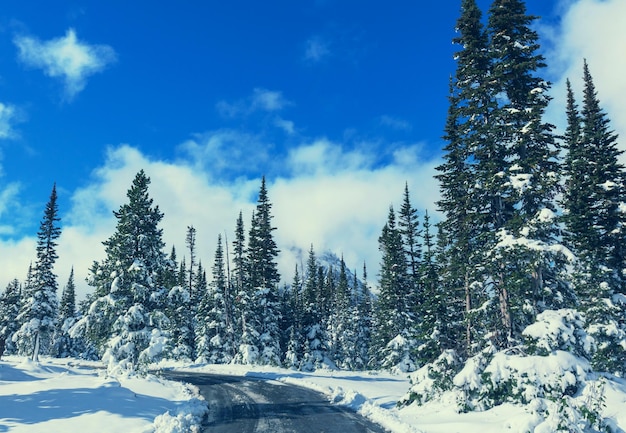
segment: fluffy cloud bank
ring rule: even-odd
[[[543,32],[551,45],[547,58],[551,76],[554,83],[552,94],[555,99],[550,115],[560,124],[564,122],[565,80],[569,78],[576,92],[579,104],[582,100],[582,70],[584,58],[588,62],[601,103],[611,120],[611,125],[620,135],[621,149],[626,150],[626,70],[626,30],[622,17],[626,16],[626,3],[622,0],[572,0],[564,2],[561,22],[557,28],[544,28]]]
[[[281,250],[279,265],[284,281],[290,282],[295,265],[306,259],[306,253],[312,243],[318,252],[329,250],[345,257],[348,266],[360,270],[365,261],[370,271],[370,279],[375,282],[379,259],[377,240],[392,202],[399,207],[405,182],[412,188],[415,208],[432,211],[438,188],[433,178],[435,162],[414,163],[419,159],[420,145],[407,146],[387,164],[375,166],[373,156],[357,150],[344,151],[340,144],[321,138],[294,148],[284,160],[285,174],[268,179],[268,190],[273,209],[276,240]],[[175,244],[179,259],[186,254],[184,238],[187,226],[193,225],[197,230],[198,256],[208,271],[211,267],[218,234],[232,243],[237,216],[242,212],[247,233],[260,185],[260,178],[240,178],[227,182],[215,182],[212,174],[196,165],[191,157],[172,162],[154,160],[129,145],[110,149],[103,165],[94,171],[90,184],[72,193],[70,210],[60,210],[64,229],[58,247],[59,258],[56,267],[61,288],[65,283],[73,265],[81,297],[89,290],[84,280],[93,261],[104,258],[103,242],[113,233],[116,221],[111,212],[127,201],[126,194],[134,175],[143,168],[151,179],[150,194],[165,215],[162,226],[168,250]],[[2,275],[0,285],[5,285],[13,277],[23,278],[29,262],[34,259],[34,238],[16,242],[5,242],[0,248],[12,257],[8,269],[24,270],[17,275]]]

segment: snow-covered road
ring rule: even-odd
[[[195,385],[209,404],[209,417],[206,423],[207,430],[213,433],[242,432],[264,432],[279,433],[284,432],[317,433],[321,432],[354,433],[385,433],[384,429],[356,413],[344,407],[330,404],[327,397],[314,391],[300,387],[275,381],[243,376],[217,375],[202,373],[178,373],[169,371],[164,374],[165,378],[180,380]]]

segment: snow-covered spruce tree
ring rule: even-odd
[[[112,236],[104,242],[106,258],[93,264],[88,281],[95,289],[88,312],[74,327],[77,333],[82,333],[97,350],[98,354],[112,366],[119,364],[123,368],[134,369],[141,363],[159,359],[166,345],[167,338],[163,331],[169,327],[169,321],[163,312],[168,292],[162,285],[167,268],[167,259],[163,251],[162,230],[158,226],[164,215],[148,195],[149,179],[142,169],[135,177],[127,193],[128,203],[122,205],[119,210],[113,212],[117,222],[116,229]]]
[[[281,328],[282,332],[282,345],[285,349],[283,364],[284,368],[299,369],[301,360],[303,355],[303,348],[304,338],[302,332],[302,321],[304,312],[302,298],[302,292],[303,288],[302,279],[298,266],[296,264],[292,284],[290,288],[285,287],[281,294],[282,298]]]
[[[235,228],[235,237],[232,243],[232,268],[230,272],[229,278],[233,301],[232,308],[233,324],[235,331],[235,336],[234,347],[238,350],[240,344],[244,326],[246,323],[248,298],[244,283],[245,281],[245,247],[246,243],[245,234],[245,230],[242,212],[240,211],[237,218]]]
[[[17,344],[19,353],[23,355],[31,355],[33,360],[37,361],[40,353],[49,354],[52,344],[52,339],[58,315],[57,285],[56,276],[53,272],[54,265],[58,257],[56,252],[57,240],[61,234],[59,223],[56,187],[56,183],[52,189],[37,236],[37,258],[32,275],[32,286],[29,285],[18,319],[22,324],[19,330],[14,334],[13,339]]]
[[[326,331],[325,304],[323,268],[318,267],[317,259],[314,250],[313,245],[311,245],[308,256],[306,267],[305,278],[302,297],[302,326],[304,339],[300,369],[306,371],[311,371],[326,364],[328,353],[328,339]]]
[[[360,283],[356,271],[351,277],[351,288],[346,280],[347,292],[343,293],[342,287],[344,286],[342,274],[348,274],[342,257],[340,264],[340,272],[337,293],[334,304],[336,309],[331,316],[330,325],[336,320],[338,324],[329,328],[337,331],[337,336],[334,354],[334,360],[336,365],[341,368],[352,371],[365,369],[369,360],[369,348],[371,324],[371,296],[367,287]]]
[[[57,357],[77,356],[82,350],[82,345],[80,339],[77,341],[70,336],[69,331],[78,319],[76,308],[76,288],[74,280],[74,269],[72,267],[68,281],[62,292],[59,309],[57,325],[55,330],[53,348],[52,354]]]
[[[482,14],[474,0],[463,0],[461,7],[461,13],[456,25],[457,35],[452,42],[461,49],[454,54],[457,64],[456,72],[450,83],[449,107],[445,130],[444,162],[437,169],[439,173],[435,176],[440,182],[440,199],[437,204],[444,217],[439,226],[439,247],[438,262],[441,266],[441,285],[428,295],[429,312],[425,318],[427,325],[423,337],[438,336],[425,340],[426,359],[437,357],[442,349],[453,349],[460,353],[470,354],[479,349],[486,324],[480,307],[486,302],[480,268],[483,258],[481,235],[489,231],[487,227],[488,219],[484,212],[488,205],[480,202],[485,200],[482,191],[488,185],[478,177],[477,154],[487,136],[489,119],[494,103],[488,91],[489,73],[488,38],[481,21]],[[496,166],[502,158],[493,151],[488,156]]]
[[[195,279],[196,272],[195,268],[197,264],[196,259],[196,235],[197,231],[195,227],[191,226],[188,226],[186,235],[185,242],[189,250],[189,261],[186,278],[187,278],[186,284],[185,286],[187,289],[193,302],[197,302],[200,298],[194,294],[194,285],[196,278]]]
[[[227,288],[228,282],[226,277],[223,247],[221,235],[218,235],[218,240],[212,272],[212,280],[204,294],[197,320],[198,326],[196,336],[198,347],[198,359],[211,363],[229,363],[234,357],[234,330],[227,317],[228,292]]]
[[[402,241],[401,233],[396,225],[395,211],[390,207],[387,221],[379,238],[379,246],[382,256],[379,285],[380,291],[375,308],[370,359],[376,367],[397,369],[401,371],[411,371],[415,369],[415,363],[412,357],[416,345],[415,336],[417,327],[414,314],[414,300],[407,270],[407,263]]]
[[[484,183],[482,202],[486,204],[489,217],[484,244],[487,248],[486,274],[497,296],[501,323],[495,330],[494,342],[502,348],[519,343],[522,329],[533,322],[538,313],[546,309],[563,307],[571,304],[572,298],[562,276],[566,252],[559,243],[555,199],[558,190],[559,168],[553,126],[543,121],[543,116],[550,99],[546,93],[550,85],[537,74],[545,65],[543,56],[539,52],[538,35],[530,26],[537,17],[527,15],[523,0],[495,0],[489,11],[488,30],[490,38],[489,51],[491,62],[490,92],[492,100],[498,103],[489,115],[487,137],[477,151],[478,169],[477,177]]]
[[[163,287],[168,288],[164,283],[174,284],[168,292],[164,312],[168,319],[169,323],[167,330],[168,342],[164,355],[170,358],[180,360],[195,360],[196,348],[195,330],[196,326],[196,313],[201,300],[201,285],[203,281],[203,271],[201,263],[196,261],[196,236],[197,230],[192,226],[188,226],[185,241],[189,251],[190,260],[189,269],[185,268],[180,270],[180,274],[177,279],[174,271],[176,267],[175,260],[175,250],[173,249],[164,271]]]
[[[170,254],[168,258],[167,265],[163,275],[163,286],[167,288],[172,287],[179,285],[179,276],[178,278],[179,265],[177,261],[177,255],[176,250],[173,245]]]
[[[351,345],[356,341],[356,331],[351,323],[353,312],[352,294],[349,286],[345,262],[342,256],[340,263],[340,267],[338,280],[333,293],[333,307],[327,325],[327,331],[329,338],[329,356],[335,365],[341,368],[352,369]]]
[[[232,312],[233,298],[226,272],[226,260],[224,256],[224,250],[221,235],[218,235],[218,243],[215,254],[214,264],[212,270],[212,287],[215,287],[216,309],[214,315],[218,323],[220,329],[221,341],[216,347],[221,355],[221,362],[229,362],[233,359],[236,350],[235,341],[235,331]]]
[[[427,210],[424,215],[423,228],[423,239],[424,255],[421,270],[422,303],[418,320],[418,332],[417,337],[419,344],[416,355],[418,367],[434,360],[447,348],[455,347],[456,341],[449,339],[455,335],[460,335],[460,332],[453,332],[449,330],[461,331],[461,308],[455,308],[459,303],[450,302],[453,297],[448,297],[442,289],[444,285],[439,277],[441,267],[437,260],[435,243],[429,216]],[[456,323],[451,319],[456,317]]]
[[[245,272],[244,289],[239,297],[239,301],[242,308],[242,331],[241,342],[235,360],[242,363],[257,363],[267,365],[280,365],[281,358],[279,320],[280,310],[278,303],[278,285],[280,278],[275,259],[279,251],[273,238],[272,232],[277,228],[272,227],[271,203],[268,197],[265,178],[263,176],[255,211],[252,217],[251,227],[249,233],[244,266]]]
[[[421,303],[421,276],[422,252],[421,238],[422,234],[419,225],[419,218],[416,210],[412,205],[409,192],[408,183],[405,183],[405,187],[404,191],[402,204],[398,213],[398,218],[397,225],[402,237],[402,241],[407,261],[409,281],[411,285],[411,290],[415,299],[414,305],[418,308]],[[419,310],[415,313],[419,316]]]
[[[12,354],[16,353],[16,344],[12,341],[12,337],[19,328],[19,324],[17,320],[20,311],[21,295],[21,287],[18,280],[14,278],[7,286],[4,291],[0,296],[0,337],[5,343],[5,354]]]
[[[567,151],[565,169],[566,179],[563,205],[565,209],[566,241],[578,258],[573,276],[573,282],[580,305],[586,316],[588,333],[596,340],[597,349],[592,358],[592,364],[595,369],[625,376],[626,372],[626,328],[623,317],[626,313],[626,281],[624,277],[624,249],[626,217],[623,210],[626,199],[624,166],[618,162],[622,153],[617,146],[617,136],[609,127],[609,120],[601,108],[593,80],[586,61],[584,67],[584,96],[582,113],[578,114],[573,93],[568,84],[568,126],[565,137],[565,147]]]
[[[372,298],[367,279],[367,269],[364,262],[363,269],[362,283],[359,290],[355,273],[355,281],[354,286],[356,309],[355,317],[356,321],[355,352],[353,356],[353,368],[357,370],[365,370],[369,364],[372,326],[372,314],[373,308],[372,303]]]
[[[167,318],[167,344],[164,349],[164,356],[171,359],[189,361],[194,359],[195,337],[193,326],[195,306],[194,307],[188,285],[180,286],[176,285],[169,290],[167,294],[167,300],[164,306],[164,313]]]

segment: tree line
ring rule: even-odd
[[[523,332],[545,310],[575,309],[583,314],[585,330],[595,341],[587,355],[594,370],[626,375],[626,276],[624,167],[619,161],[622,154],[606,113],[602,109],[588,63],[584,62],[582,105],[577,103],[571,84],[567,81],[567,129],[561,133],[544,119],[551,85],[540,75],[546,65],[533,24],[537,17],[528,14],[522,0],[494,0],[485,23],[475,0],[463,0],[456,28],[456,72],[450,79],[449,106],[444,132],[443,162],[437,169],[442,220],[432,226],[427,211],[421,218],[411,202],[407,184],[399,211],[391,207],[379,238],[381,261],[375,294],[370,290],[365,265],[360,277],[340,259],[332,266],[322,262],[311,246],[304,269],[295,267],[292,283],[281,283],[276,262],[279,251],[273,237],[272,208],[264,177],[248,230],[240,213],[235,225],[234,239],[230,244],[218,234],[214,262],[207,270],[195,255],[196,229],[188,226],[186,244],[189,254],[178,263],[175,248],[167,256],[159,223],[163,216],[148,194],[149,178],[140,170],[127,194],[128,202],[115,212],[116,232],[104,242],[107,258],[92,265],[89,282],[95,291],[76,309],[71,276],[57,307],[57,284],[52,270],[59,231],[54,188],[38,234],[37,259],[24,283],[12,282],[1,297],[2,334],[13,343],[6,348],[17,353],[46,353],[100,358],[132,367],[165,358],[221,363],[259,363],[308,370],[324,366],[352,369],[387,368],[409,371],[437,360],[440,354],[453,352],[460,365],[478,352],[503,350],[532,351]]]

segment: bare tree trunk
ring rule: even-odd
[[[40,343],[40,331],[37,331],[35,339],[35,344],[32,359],[35,362],[39,362],[38,355],[39,357]]]
[[[533,301],[533,305],[536,307],[540,299],[541,294],[543,293],[544,282],[543,273],[543,268],[540,266],[538,266],[533,273],[534,288],[533,293],[534,297]]]
[[[470,286],[468,273],[466,271],[464,279],[465,299],[466,323],[466,348],[468,356],[471,352],[471,335],[472,325],[470,317],[470,313],[472,308]]]
[[[508,290],[505,285],[503,276],[500,274],[498,290],[500,311],[501,311],[503,329],[505,333],[506,341],[507,348],[512,338],[512,320],[510,308],[510,298]]]

